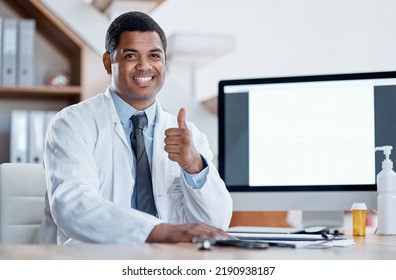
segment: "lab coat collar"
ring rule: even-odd
[[[126,102],[119,96],[116,94],[114,90],[110,87],[109,86],[108,90],[112,99],[119,118],[124,127],[129,125],[131,116],[136,114],[138,112],[143,112],[137,110]],[[156,112],[156,102],[154,102],[151,106],[144,110],[145,113],[147,117],[148,122],[148,126],[154,125],[155,116]]]
[[[105,99],[106,101],[106,105],[109,110],[109,116],[112,122],[116,123],[120,120],[119,119],[115,106],[111,96],[110,87],[108,87],[104,94],[107,98]]]

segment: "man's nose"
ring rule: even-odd
[[[136,66],[136,69],[139,71],[146,71],[151,69],[152,67],[148,60],[144,58],[141,58],[138,62]]]

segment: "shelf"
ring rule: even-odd
[[[3,0],[6,4],[16,12],[23,18],[32,18],[36,20],[36,24],[37,32],[41,34],[60,52],[70,61],[71,65],[70,74],[71,74],[70,79],[71,85],[81,85],[81,60],[83,43],[68,27],[64,25],[62,21],[54,16],[45,6],[41,1],[35,0]]]
[[[20,86],[12,87],[8,87],[0,86],[0,99],[27,99],[48,100],[59,99],[68,100],[71,104],[76,103],[80,101],[80,97],[81,87],[77,86],[58,87],[52,86],[46,86],[24,87]]]
[[[42,1],[38,0],[0,0],[0,2],[5,4],[11,15],[2,15],[2,11],[0,11],[0,16],[4,16],[20,18],[33,18],[36,22],[36,30],[42,43],[45,42],[50,49],[56,50],[53,55],[46,60],[45,49],[35,48],[36,53],[44,57],[42,68],[46,68],[45,64],[51,65],[58,60],[50,59],[56,55],[70,67],[66,70],[70,75],[70,86],[59,87],[55,86],[0,86],[0,148],[0,163],[9,162],[10,158],[9,150],[11,138],[10,133],[11,115],[13,110],[24,110],[59,111],[68,106],[80,102],[83,90],[82,83],[82,63],[85,45],[78,36],[69,29],[59,18],[55,17]],[[46,78],[41,77],[40,81]]]
[[[69,28],[62,23],[60,19],[56,18],[41,1],[33,0],[1,0],[8,6],[23,18],[31,18],[35,19],[36,23],[37,32],[43,36],[63,56],[70,62],[70,82],[71,86],[62,87],[48,86],[34,86],[30,87],[18,86],[0,86],[0,101],[6,99],[25,100],[23,99],[34,100],[38,100],[47,102],[64,100],[71,105],[80,101],[82,92],[81,81],[81,64],[83,43]]]

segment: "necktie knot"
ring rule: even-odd
[[[139,115],[133,115],[131,118],[131,119],[133,126],[134,130],[138,129],[142,129],[142,131],[144,127],[147,123],[147,119],[145,115],[143,114]]]

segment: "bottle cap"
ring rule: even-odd
[[[352,204],[351,210],[367,210],[367,206],[366,203],[353,203],[353,206]]]

